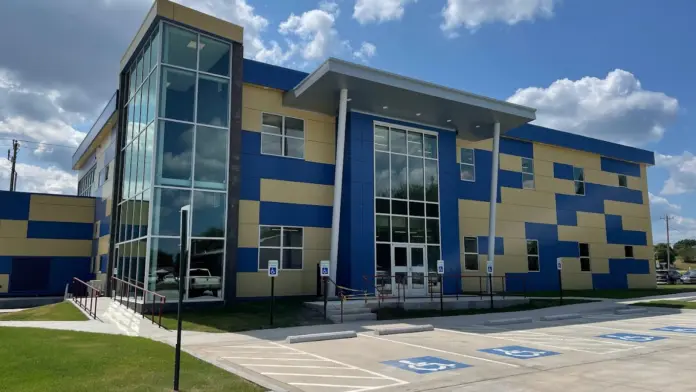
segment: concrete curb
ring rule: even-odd
[[[561,314],[544,316],[539,319],[542,321],[558,321],[562,320],[575,319],[582,318],[582,315],[575,313],[571,313],[569,314]]]
[[[421,332],[434,331],[434,327],[428,324],[426,325],[414,325],[410,326],[390,327],[375,329],[374,331],[375,335],[379,336],[388,335],[408,333],[414,333]]]
[[[489,326],[505,325],[523,323],[531,323],[533,318],[529,317],[523,317],[521,318],[510,318],[504,319],[488,320],[483,324]]]
[[[308,342],[322,341],[329,340],[335,340],[340,339],[353,338],[357,337],[357,333],[354,331],[340,331],[336,332],[332,332],[311,334],[291,336],[286,337],[286,342],[290,344]]]
[[[643,313],[647,313],[649,309],[643,308],[624,308],[622,309],[616,309],[614,313],[618,315],[638,314]]]

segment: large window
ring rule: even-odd
[[[575,195],[585,195],[585,184],[584,169],[577,167],[573,167],[573,171],[575,191]]]
[[[523,189],[535,189],[534,170],[534,166],[533,159],[527,158],[522,158],[521,162],[522,176],[522,181]]]
[[[304,120],[272,114],[262,113],[261,153],[266,154],[284,156],[296,158],[304,158]]]
[[[477,237],[464,237],[464,270],[479,271],[478,250],[478,242]]]
[[[581,271],[586,272],[591,272],[591,264],[590,257],[589,244],[585,243],[579,243],[580,266]]]
[[[303,228],[299,227],[265,226],[260,226],[259,249],[259,261],[258,266],[259,270],[267,270],[269,260],[277,260],[281,269],[288,270],[301,270],[303,266]]]
[[[426,245],[428,272],[436,272],[437,260],[441,257],[440,242],[439,197],[439,188],[437,136],[418,130],[379,124],[374,127],[374,166],[376,266],[377,274],[391,276],[391,243]]]
[[[475,181],[475,154],[473,149],[467,148],[460,148],[460,177],[462,181]]]
[[[527,240],[527,250],[528,272],[536,272],[540,271],[539,251],[538,240]]]
[[[92,192],[92,186],[94,182],[95,173],[96,169],[96,164],[79,180],[78,185],[78,196],[91,196]]]

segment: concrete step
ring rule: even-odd
[[[376,320],[378,316],[374,313],[347,314],[344,313],[343,322],[359,321],[368,320]],[[332,322],[337,323],[341,323],[341,319],[340,315],[330,315],[329,318]]]
[[[356,314],[369,313],[371,312],[369,308],[364,307],[356,308],[345,308],[343,309],[343,313],[344,315],[351,314]],[[327,314],[331,316],[332,315],[340,315],[341,313],[341,309],[339,308],[327,308]],[[321,311],[323,312],[323,308]]]

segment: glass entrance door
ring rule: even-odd
[[[425,251],[425,246],[419,245],[397,244],[392,244],[392,264],[393,278],[392,287],[401,290],[405,290],[407,296],[421,296],[426,294],[426,274]]]

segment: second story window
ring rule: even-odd
[[[460,177],[462,181],[475,181],[475,157],[473,149],[465,148],[460,148]]]
[[[96,169],[96,166],[94,166],[78,181],[78,196],[92,196],[92,186],[94,182],[95,173]]]
[[[575,190],[575,195],[585,195],[585,186],[584,169],[577,167],[573,167],[573,174]]]
[[[627,186],[627,179],[626,175],[620,175],[622,174],[618,175],[618,181],[619,187],[623,187],[626,188]]]
[[[534,167],[533,160],[529,158],[522,158],[521,163],[522,161],[522,183],[523,189],[535,189],[534,172]]]
[[[264,113],[262,116],[261,145],[261,153],[265,154],[283,156],[304,159],[304,120],[278,115]]]

